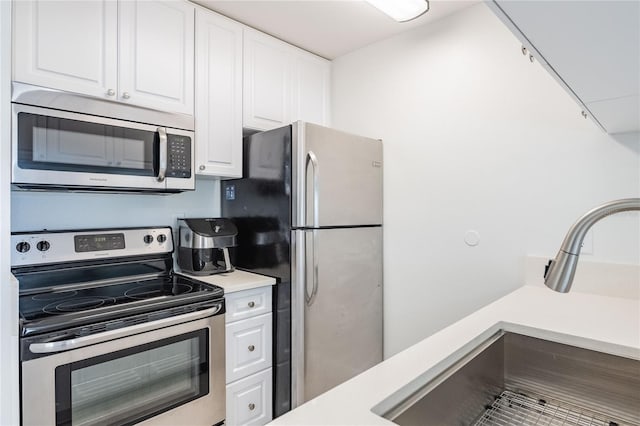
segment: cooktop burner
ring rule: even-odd
[[[70,291],[52,292],[20,296],[19,301],[20,313],[25,321],[36,321],[50,317],[74,313],[93,311],[102,308],[127,305],[133,302],[145,300],[149,304],[171,298],[177,301],[181,297],[187,298],[191,295],[207,295],[212,298],[222,297],[223,293],[221,288],[213,286],[178,275],[171,277],[101,286]]]
[[[143,284],[128,290],[123,294],[129,298],[139,300],[162,296],[164,295],[164,288],[158,286],[153,284]],[[191,292],[194,289],[191,285],[183,283],[174,283],[171,289],[172,296]]]
[[[41,308],[44,313],[53,314],[83,311],[100,307],[102,306],[114,304],[116,300],[114,298],[96,297],[71,297],[71,298],[55,301]]]

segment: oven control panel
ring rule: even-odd
[[[11,237],[12,249],[11,263],[12,267],[102,258],[169,253],[173,252],[173,236],[171,227],[139,228],[96,230],[66,231],[49,231],[13,233]]]
[[[107,250],[125,250],[125,237],[123,233],[103,233],[105,234],[74,235],[75,251],[79,252],[102,251]],[[144,241],[146,242],[149,236],[145,236]]]

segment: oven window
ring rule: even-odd
[[[48,116],[19,112],[18,117],[18,166],[23,169],[32,169],[149,176],[154,176],[154,148],[159,142],[156,132]]]
[[[68,364],[56,367],[56,425],[125,425],[135,423],[163,412],[205,395],[209,393],[208,338],[208,328],[194,332]]]

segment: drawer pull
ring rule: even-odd
[[[254,410],[255,408],[255,404],[253,403],[252,403],[248,404],[249,411],[250,410]]]
[[[248,348],[249,351],[252,352],[255,350],[255,346],[253,345],[249,345]]]
[[[255,307],[255,302],[252,301],[248,303],[249,308],[251,308]]]

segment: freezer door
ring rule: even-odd
[[[297,230],[292,231],[294,254],[292,292],[292,408],[334,387],[382,361],[383,347],[382,330],[382,227],[362,227],[356,228]]]
[[[293,193],[293,228],[309,228],[382,224],[382,141],[358,136],[320,126],[297,121],[292,127],[293,185],[296,189]]]

